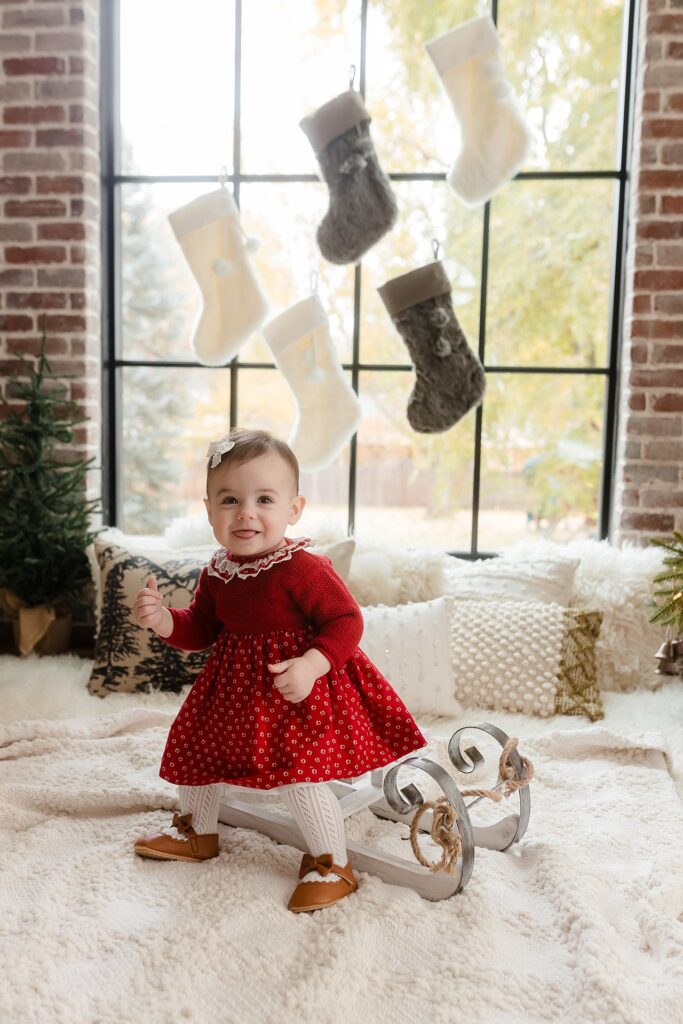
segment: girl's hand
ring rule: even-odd
[[[133,609],[137,624],[143,628],[150,628],[157,632],[162,632],[167,618],[164,613],[168,613],[162,604],[162,596],[158,590],[155,577],[149,577],[148,586],[139,591],[134,602]]]
[[[275,675],[274,685],[286,700],[293,703],[298,703],[304,700],[310,693],[318,677],[310,662],[303,657],[298,657],[278,663],[267,665],[269,671]]]

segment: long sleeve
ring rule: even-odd
[[[325,556],[311,555],[305,560],[303,570],[297,580],[296,590],[292,593],[293,599],[318,630],[318,635],[311,644],[328,658],[333,669],[339,669],[352,655],[362,636],[364,624],[359,606],[346,586],[334,569],[331,560]]]
[[[215,603],[208,582],[208,572],[206,566],[201,572],[191,605],[185,609],[169,608],[174,624],[172,634],[164,639],[167,644],[188,651],[204,650],[213,644],[224,627],[223,622],[217,617]]]

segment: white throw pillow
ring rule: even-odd
[[[462,710],[454,694],[454,679],[450,650],[448,598],[440,597],[433,600],[389,607],[385,606],[361,607],[365,626],[360,645],[361,649],[385,677],[413,715],[451,716],[460,714]]]
[[[580,559],[556,556],[532,557],[524,561],[514,561],[504,556],[470,562],[463,559],[451,558],[450,565],[446,565],[446,593],[460,600],[502,600],[537,601],[568,606]]]
[[[451,644],[456,696],[467,706],[485,707],[546,717],[556,714],[584,714],[592,720],[603,718],[604,712],[597,682],[596,648],[602,617],[601,611],[576,609],[535,601],[451,601]]]

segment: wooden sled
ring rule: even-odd
[[[347,850],[355,870],[375,874],[387,883],[410,887],[425,899],[435,901],[450,897],[462,891],[471,878],[476,847],[504,851],[522,838],[527,829],[530,813],[529,785],[516,790],[520,812],[506,815],[491,825],[478,827],[471,824],[469,809],[484,798],[479,797],[465,804],[455,780],[446,770],[428,758],[413,756],[355,779],[333,781],[329,783],[339,800],[342,813],[345,818],[368,806],[377,817],[403,823],[409,828],[413,817],[425,800],[414,783],[400,789],[398,779],[404,768],[420,769],[437,781],[445,797],[457,813],[456,826],[461,840],[461,851],[454,866],[455,872],[435,871],[417,862],[351,839],[347,839]],[[236,798],[221,801],[218,820],[230,826],[255,829],[275,840],[307,852],[306,844],[293,817],[286,811],[263,808]],[[459,728],[449,739],[448,754],[454,768],[464,776],[471,773],[486,760],[475,746],[468,747],[463,753],[460,748],[464,733],[479,730],[491,736],[504,748],[510,737],[492,723]],[[508,755],[517,779],[523,778],[523,762],[514,746]],[[419,832],[431,832],[433,811],[426,810],[418,823]],[[491,789],[496,791],[504,784],[500,779]],[[406,844],[409,855],[413,857],[410,844]]]

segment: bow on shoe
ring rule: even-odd
[[[192,834],[194,830],[191,827],[192,813],[181,815],[174,813],[172,824],[177,830],[180,835],[185,833]]]
[[[331,853],[324,853],[316,857],[304,853],[300,870],[300,878],[312,870],[317,870],[320,875],[324,877],[329,874],[333,867],[333,858]]]

